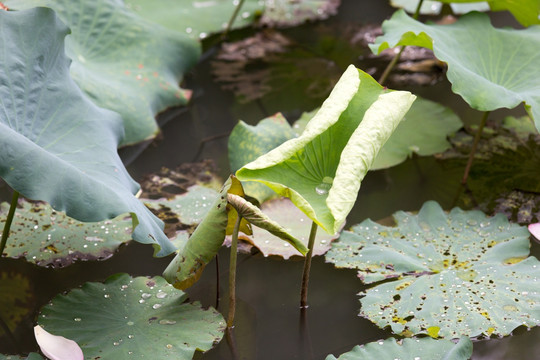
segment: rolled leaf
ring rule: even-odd
[[[222,246],[226,233],[228,233],[228,223],[234,224],[238,215],[235,209],[227,204],[227,196],[229,193],[236,194],[244,194],[240,183],[235,177],[231,176],[224,185],[215,201],[210,208],[205,217],[188,240],[185,246],[178,250],[176,256],[164,271],[163,277],[176,288],[183,290],[188,288],[194,284],[200,277],[204,268],[213,258]],[[247,233],[252,234],[248,224],[244,221],[240,228]]]
[[[355,202],[361,182],[381,148],[407,112],[416,97],[408,92],[386,90],[366,73],[350,66],[343,75],[328,98],[300,136],[286,142],[237,171],[237,175],[240,180],[247,180],[259,181],[267,185],[279,194],[289,198],[309,217],[329,233],[335,233],[343,222]]]
[[[232,194],[228,194],[228,203],[233,206],[240,215],[253,225],[257,226],[286,241],[289,243],[303,255],[307,254],[308,250],[304,244],[286,231],[286,230],[276,222],[272,220],[257,207],[245,199],[237,195]]]

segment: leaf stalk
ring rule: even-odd
[[[0,258],[3,254],[4,248],[5,248],[8,237],[9,237],[11,225],[13,220],[16,208],[18,204],[19,192],[15,191],[13,193],[12,199],[7,217],[4,226],[2,233],[2,236],[0,242]]]
[[[229,309],[227,321],[227,327],[232,329],[234,322],[235,312],[236,298],[235,294],[236,288],[236,275],[237,257],[238,237],[240,225],[242,218],[239,214],[235,223],[233,232],[232,237],[229,270]]]
[[[464,173],[461,183],[464,186],[467,182],[470,170],[471,169],[474,158],[480,138],[488,118],[490,112],[486,111],[483,115],[481,122],[475,136],[473,144]]]
[[[312,225],[309,237],[308,247],[309,251],[306,255],[304,264],[302,280],[301,295],[300,308],[304,309],[308,307],[307,303],[308,289],[310,270],[314,244],[318,226],[315,222],[312,222]]]

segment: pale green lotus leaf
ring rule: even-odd
[[[406,338],[398,341],[394,338],[390,338],[373,342],[360,346],[356,346],[350,351],[341,355],[337,358],[331,355],[327,356],[326,360],[366,360],[379,359],[384,360],[389,359],[403,359],[420,360],[424,359],[451,360],[466,360],[470,359],[473,349],[473,345],[471,341],[468,337],[462,337],[457,344],[449,340],[436,340],[429,338],[422,338],[416,339]]]
[[[199,44],[186,35],[166,29],[156,24],[148,22],[127,9],[121,0],[19,0],[6,2],[10,9],[17,10],[40,6],[51,7],[72,32],[66,40],[66,52],[73,62],[71,68],[71,76],[81,88],[98,106],[112,110],[122,115],[126,134],[121,145],[133,144],[153,137],[160,131],[155,119],[156,114],[172,106],[185,105],[191,96],[191,91],[180,89],[178,85],[186,71],[196,63],[200,54]]]
[[[73,289],[65,295],[58,295],[47,305],[42,308],[37,321],[48,332],[74,340],[78,343],[87,359],[128,359],[141,358],[162,359],[169,358],[191,360],[196,351],[206,351],[221,340],[226,326],[223,317],[214,309],[203,310],[198,303],[184,303],[188,295],[171,286],[161,277],[148,278],[144,277],[131,278],[128,274],[117,274],[107,279],[104,283],[90,282],[77,289]]]
[[[228,153],[231,172],[235,172],[243,166],[280,145],[284,142],[295,137],[295,135],[289,124],[282,114],[279,113],[264,119],[254,126],[249,125],[241,121],[234,127],[229,137],[228,146]],[[260,204],[276,196],[275,192],[265,185],[257,182],[243,182],[244,191],[250,196],[258,200]]]
[[[460,95],[473,108],[483,111],[489,111],[501,108],[513,108],[522,103],[535,121],[536,127],[540,129],[540,73],[538,65],[540,61],[540,25],[521,30],[505,28],[501,29],[494,28],[490,23],[489,17],[485,14],[473,12],[463,16],[456,23],[448,25],[427,25],[412,19],[401,10],[395,13],[390,20],[383,22],[384,35],[377,38],[375,44],[370,45],[372,51],[379,53],[386,48],[401,45],[414,45],[432,49],[437,57],[448,64],[447,76],[452,85],[452,91]]]
[[[279,194],[289,198],[310,218],[332,235],[339,229],[356,200],[361,181],[369,169],[379,151],[410,107],[416,97],[408,92],[386,90],[367,74],[350,65],[328,98],[300,136],[286,142],[237,171],[238,179],[246,181],[250,180],[263,182]]]
[[[486,1],[478,0],[471,0],[467,3],[450,2],[450,6],[455,14],[463,14],[472,11],[490,11],[490,6]],[[444,1],[435,1],[427,0],[422,3],[420,14],[427,15],[437,15],[441,12]],[[391,0],[390,2],[392,6],[402,8],[409,13],[414,14],[418,5],[419,0]]]
[[[131,240],[132,220],[129,214],[121,215],[115,219],[98,222],[80,222],[52,209],[49,205],[42,203],[31,203],[24,201],[20,201],[10,231],[10,237],[4,250],[5,256],[16,258],[24,257],[27,261],[42,266],[63,267],[71,264],[77,260],[103,260],[111,257],[117,248],[122,244]],[[9,203],[2,203],[0,210],[0,229],[2,231],[9,208]]]
[[[198,39],[204,39],[210,34],[222,32],[226,27],[239,1],[227,0],[215,0],[211,1],[195,0],[124,0],[126,7],[136,13],[143,18],[161,25],[172,30],[184,33],[193,38]],[[257,0],[246,0],[243,4],[241,10],[235,20],[232,29],[242,28],[255,22],[258,17],[264,12],[264,2]]]
[[[53,208],[81,221],[93,222],[131,213],[133,218],[133,238],[139,242],[154,245],[158,256],[170,254],[175,249],[162,231],[163,225],[133,194],[140,188],[130,177],[117,153],[117,148],[123,134],[121,118],[115,113],[97,107],[84,96],[69,75],[69,61],[64,54],[64,38],[69,31],[51,9],[37,8],[24,11],[0,11],[1,46],[4,56],[0,56],[0,94],[2,114],[0,118],[0,176],[14,189],[30,199],[47,201]]]
[[[499,335],[508,335],[519,326],[531,327],[540,325],[540,293],[537,289],[540,278],[540,263],[535,257],[529,257],[529,233],[527,228],[510,223],[503,214],[490,218],[479,211],[464,211],[456,207],[447,215],[436,202],[431,201],[424,204],[417,215],[401,212],[394,213],[397,227],[383,226],[368,220],[352,228],[351,232],[343,232],[340,238],[326,255],[326,259],[338,267],[355,268],[364,282],[369,283],[381,282],[361,293],[361,314],[381,327],[389,326],[394,333],[406,335],[421,334],[450,339],[462,336]]]

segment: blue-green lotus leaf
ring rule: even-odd
[[[55,10],[62,21],[71,29],[72,33],[66,40],[66,52],[72,60],[71,75],[84,92],[99,106],[118,112],[123,118],[126,135],[121,144],[125,145],[139,142],[153,137],[160,131],[154,116],[169,107],[186,104],[192,92],[181,89],[178,85],[184,74],[198,59],[200,53],[199,44],[186,35],[166,29],[158,25],[147,21],[125,8],[123,1],[117,0],[18,0],[5,2],[9,7],[16,10],[39,6],[47,6]]]
[[[416,97],[408,92],[386,90],[367,74],[350,65],[343,75],[328,98],[300,136],[286,142],[238,170],[237,175],[240,180],[262,182],[281,195],[290,198],[306,215],[331,234],[337,232],[356,200],[360,184],[373,162],[377,154],[409,109]]]
[[[427,25],[412,19],[401,10],[395,13],[390,20],[383,22],[384,35],[377,38],[375,44],[369,45],[374,52],[379,53],[386,48],[401,45],[412,45],[430,48],[439,59],[448,63],[447,77],[452,84],[452,90],[461,96],[471,107],[483,111],[489,111],[501,108],[513,108],[523,103],[535,121],[537,129],[540,129],[540,69],[537,65],[540,61],[540,26],[532,26],[523,30],[518,30],[506,28],[498,29],[491,25],[488,15],[475,12],[465,15],[452,25]]]
[[[171,286],[161,277],[148,278],[144,277],[131,278],[128,274],[118,274],[107,279],[104,283],[90,282],[77,289],[73,289],[65,295],[58,295],[47,305],[42,308],[37,322],[48,332],[74,340],[82,349],[87,359],[124,359],[145,358],[162,359],[169,358],[191,360],[196,350],[206,351],[221,340],[225,327],[224,318],[213,308],[204,311],[198,303],[184,303],[188,295]]]
[[[133,237],[136,241],[153,244],[158,255],[166,255],[175,249],[162,231],[163,225],[133,194],[138,191],[138,186],[129,175],[117,153],[117,147],[123,135],[122,121],[116,113],[96,107],[79,89],[69,75],[69,61],[64,54],[64,38],[69,31],[51,9],[37,8],[24,11],[9,12],[0,11],[1,48],[0,83],[0,175],[11,187],[30,199],[47,201],[53,208],[81,221],[95,222],[127,213],[132,213],[134,228]]]
[[[479,211],[465,211],[455,208],[447,214],[434,202],[426,202],[417,215],[397,211],[394,217],[397,223],[396,227],[383,226],[368,220],[343,233],[327,254],[326,259],[339,267],[356,268],[365,283],[383,282],[371,287],[361,294],[361,315],[368,318],[381,327],[390,326],[394,334],[427,334],[433,337],[456,338],[464,335],[472,337],[482,335],[507,335],[520,326],[532,327],[540,324],[540,292],[536,290],[540,279],[540,263],[535,257],[529,257],[529,233],[526,228],[508,222],[503,214],[490,218]]]
[[[97,222],[80,222],[52,209],[49,205],[42,203],[31,203],[24,201],[20,201],[10,231],[10,239],[7,243],[4,252],[6,256],[14,258],[24,257],[28,261],[43,266],[63,267],[71,264],[77,260],[102,260],[110,257],[121,244],[131,240],[132,220],[128,213],[114,219]],[[9,203],[2,203],[0,209],[0,229],[2,231],[9,208]]]
[[[330,354],[325,360],[342,360],[403,359],[420,360],[424,359],[451,360],[467,360],[471,357],[473,349],[473,345],[471,341],[468,337],[462,337],[457,344],[449,340],[436,340],[429,338],[412,339],[408,338],[397,340],[393,338],[372,342],[362,346],[356,346],[350,351],[341,355],[337,359]]]

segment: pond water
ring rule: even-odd
[[[329,354],[338,355],[349,350],[355,345],[386,338],[393,335],[358,316],[360,305],[357,294],[365,288],[353,270],[339,270],[319,256],[313,259],[309,292],[309,306],[305,318],[300,319],[299,294],[303,262],[298,259],[283,261],[277,258],[240,254],[237,275],[237,313],[233,341],[223,340],[216,348],[195,357],[204,359],[323,359]],[[162,138],[148,145],[120,150],[134,179],[140,180],[145,174],[159,171],[162,166],[174,168],[180,164],[208,158],[215,161],[222,177],[228,176],[227,135],[240,118],[253,125],[263,118],[281,110],[290,121],[313,108],[325,98],[325,94],[308,98],[295,87],[285,84],[278,95],[272,94],[255,101],[240,103],[231,91],[224,90],[213,79],[212,66],[217,51],[210,38],[206,44],[206,53],[200,64],[186,76],[185,86],[194,90],[193,102],[186,108],[172,109],[159,116],[163,131]],[[389,170],[371,172],[363,182],[356,205],[348,219],[349,226],[368,218],[383,219],[398,210],[417,211],[426,200],[437,200],[446,210],[452,206],[458,193],[463,168],[446,168],[432,158],[414,158]],[[153,259],[151,248],[131,242],[110,259],[99,263],[77,263],[62,270],[42,269],[20,261],[5,259],[0,263],[0,270],[24,274],[30,278],[35,292],[35,311],[56,294],[90,281],[99,281],[117,272],[126,272],[132,275],[160,275],[172,258]],[[324,26],[332,29],[348,23],[361,24],[379,24],[395,10],[384,1],[368,1],[342,0],[339,14],[327,21],[282,31],[299,43],[317,40],[312,38]],[[540,359],[539,329],[529,331],[519,328],[512,337],[475,342],[473,359]],[[452,94],[447,80],[442,80],[431,86],[405,86],[401,88],[451,107],[467,124],[479,122],[482,114],[470,109],[459,96]],[[212,261],[198,283],[187,291],[191,301],[199,301],[205,306],[216,306],[216,264]],[[229,249],[223,248],[219,255],[220,310],[225,314]],[[15,334],[22,351],[36,350],[31,330],[35,313],[26,318],[26,328]],[[365,69],[375,65],[365,58],[366,49],[350,55],[358,67]],[[0,353],[17,351],[5,336],[0,338]],[[493,14],[494,23],[516,26],[509,16]],[[254,33],[249,30],[232,33],[233,39]],[[1,199],[9,200],[9,191],[1,186]],[[540,246],[533,242],[532,254],[539,257]],[[496,111],[493,117],[502,119],[509,111]],[[381,69],[386,64],[374,63]]]

